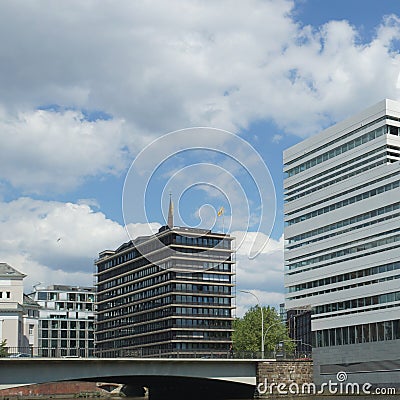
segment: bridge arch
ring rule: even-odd
[[[0,359],[0,387],[9,387],[27,384],[74,380],[97,381],[122,383],[133,389],[145,386],[149,388],[151,399],[180,398],[180,397],[192,399],[197,398],[207,399],[216,398],[251,398],[254,393],[256,378],[257,360],[199,359],[142,359],[127,358],[119,359],[75,358],[69,359],[39,358],[21,359]]]

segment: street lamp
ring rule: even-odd
[[[280,321],[278,322],[276,322],[268,326],[265,332],[264,337],[263,343],[264,342],[265,344],[265,341],[267,334],[271,327],[278,325],[282,324],[281,323]]]
[[[240,290],[240,292],[246,293],[250,294],[256,298],[258,304],[256,304],[260,307],[261,311],[262,322],[261,323],[261,357],[263,360],[264,356],[264,320],[263,309],[260,303],[258,296],[251,292],[250,291]]]

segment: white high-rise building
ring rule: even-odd
[[[386,100],[284,151],[285,189],[285,278],[286,309],[313,308],[311,326],[315,343],[313,353],[316,383],[334,379],[338,371],[348,372],[351,382],[390,383],[400,383],[400,188],[400,102]]]
[[[93,287],[85,287],[61,285],[52,285],[47,287],[35,287],[35,291],[29,295],[33,299],[40,305],[39,316],[38,352],[40,356],[50,357],[73,356],[89,357],[93,355],[94,345],[94,312],[95,292]]]

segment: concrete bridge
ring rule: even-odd
[[[78,380],[84,381],[109,382],[126,384],[131,393],[139,393],[143,387],[149,388],[151,399],[166,398],[176,399],[181,398],[221,399],[252,398],[256,387],[258,364],[260,360],[248,359],[181,359],[107,358],[0,358],[0,389],[30,384]]]

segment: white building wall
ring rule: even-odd
[[[400,103],[385,100],[359,114],[312,137],[285,151],[284,160],[286,172],[343,145],[355,147],[289,177],[285,179],[284,186],[286,190],[285,218],[285,280],[287,309],[311,306],[316,312],[312,318],[312,327],[314,331],[394,320],[400,319],[400,295],[392,302],[384,302],[380,304],[369,304],[371,296],[377,296],[400,291],[400,271],[398,265],[391,270],[363,276],[352,276],[354,272],[400,261],[400,162],[400,136],[387,133],[388,125],[393,127],[392,134],[400,125]],[[332,229],[328,227],[334,224],[342,223],[350,218],[370,214],[384,208],[394,208]],[[335,206],[340,202],[346,202],[358,196],[354,202],[307,219],[307,215],[322,209]],[[363,302],[362,306],[345,309],[334,309],[343,306],[344,302],[355,300]],[[365,142],[360,140],[373,131],[380,136]],[[314,282],[312,287],[294,290],[295,285],[305,285]],[[295,217],[305,220],[288,225]],[[332,311],[321,312],[321,306],[328,308],[332,306]],[[331,282],[332,278],[341,275],[343,280]],[[366,192],[373,192],[366,198],[361,198]],[[293,241],[298,235],[309,236]],[[323,232],[309,234],[319,228]],[[295,199],[300,194],[306,194]]]

